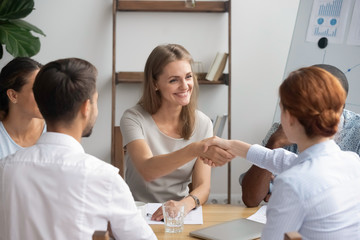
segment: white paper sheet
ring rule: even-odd
[[[203,219],[202,208],[201,206],[196,209],[193,210],[186,215],[184,220],[184,224],[203,224]],[[150,203],[146,204],[146,220],[148,224],[164,224],[164,222],[160,221],[152,221],[151,219],[151,215],[163,204],[159,203]]]
[[[256,213],[255,213],[247,218],[248,219],[253,221],[258,222],[265,224],[266,224],[266,213],[267,205],[262,206]]]

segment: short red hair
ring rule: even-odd
[[[329,137],[334,135],[337,131],[338,125],[346,98],[346,93],[338,79],[328,72],[318,67],[307,67],[296,70],[290,73],[288,77],[284,80],[279,89],[280,100],[284,110],[287,110],[293,116],[297,118],[300,123],[304,126],[307,137],[320,136]]]

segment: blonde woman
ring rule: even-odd
[[[232,155],[217,147],[211,148],[204,154],[204,144],[200,140],[213,136],[213,128],[210,118],[196,108],[197,102],[198,83],[191,66],[193,60],[190,54],[183,46],[175,44],[159,45],[152,51],[147,60],[144,72],[144,84],[143,95],[136,106],[128,110],[123,114],[120,125],[123,137],[123,145],[126,149],[126,165],[125,178],[136,200],[146,202],[163,202],[172,200],[174,204],[184,204],[186,213],[206,202],[210,191],[211,168],[197,158],[201,156],[218,161],[230,161]],[[152,220],[161,220],[163,216],[160,207],[152,216]],[[188,184],[192,182],[192,191],[189,192]]]

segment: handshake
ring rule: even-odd
[[[235,140],[228,140],[224,139],[214,136],[201,141],[196,143],[198,148],[199,153],[198,155],[201,160],[205,163],[213,167],[221,166],[231,161],[234,157],[239,156],[245,158],[248,151],[251,145],[241,141]]]

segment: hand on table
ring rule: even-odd
[[[159,221],[163,220],[164,217],[163,214],[162,206],[160,206],[152,215],[151,220],[155,221]],[[180,201],[179,201],[170,200],[166,202],[170,204],[170,205],[177,206],[182,205],[184,204]],[[186,210],[186,206],[185,208],[185,213],[184,211],[185,215],[190,211],[188,211]]]

